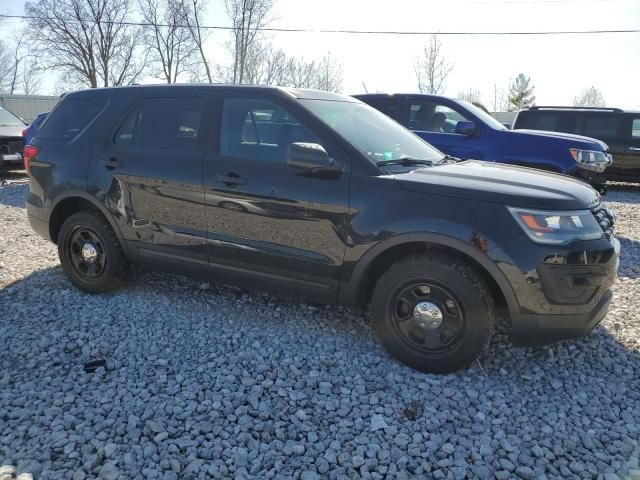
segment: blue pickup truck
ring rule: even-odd
[[[462,159],[477,159],[531,167],[574,176],[590,184],[603,194],[606,190],[605,168],[613,162],[606,143],[592,138],[562,133],[531,130],[511,130],[483,110],[468,102],[442,96],[418,94],[364,94],[353,96],[370,105],[391,117],[408,128],[444,153]]]

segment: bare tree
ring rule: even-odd
[[[244,78],[246,83],[254,84],[273,85],[287,85],[288,64],[289,59],[283,50],[274,48],[271,43],[256,42],[249,50],[247,57],[247,64]]]
[[[10,48],[6,43],[0,40],[0,93],[10,93],[12,81],[14,71],[13,64],[12,50]]]
[[[446,87],[446,81],[454,66],[447,62],[442,51],[442,44],[436,35],[431,35],[429,42],[424,48],[421,56],[417,61],[414,67],[419,91],[423,93],[432,94],[438,94],[443,93]]]
[[[497,84],[494,83],[493,96],[493,112],[505,112],[509,110],[509,106],[508,97],[506,94],[504,89],[499,88]]]
[[[200,56],[202,66],[204,69],[206,78],[209,84],[213,82],[213,78],[210,64],[204,50],[204,46],[209,36],[209,31],[202,28],[202,18],[206,9],[207,4],[206,0],[191,0],[191,3],[185,7],[187,15],[186,18],[186,24],[189,30],[189,32]]]
[[[32,57],[31,57],[22,62],[21,73],[21,89],[23,94],[28,95],[35,95],[39,93],[41,87],[42,73],[42,69],[36,60]]]
[[[269,14],[273,6],[273,0],[225,0],[226,11],[232,23],[233,38],[234,38],[232,49],[233,61],[233,83],[244,83],[250,51],[257,39],[258,34],[262,28],[266,26],[269,20]]]
[[[474,102],[481,103],[481,94],[479,90],[470,88],[469,89],[460,91],[457,96],[458,99],[464,100],[474,104]]]
[[[144,23],[143,34],[144,43],[150,53],[149,61],[154,68],[154,74],[162,78],[168,83],[176,83],[181,75],[188,72],[193,68],[194,58],[198,51],[193,37],[187,26],[188,12],[183,2],[178,0],[140,0],[140,9]]]
[[[31,41],[39,46],[40,55],[46,68],[55,69],[64,76],[66,84],[86,85],[90,87],[123,85],[134,81],[141,73],[145,63],[138,61],[138,31],[132,24],[130,0],[32,0],[26,2],[25,9],[30,15],[28,22]]]
[[[313,61],[307,62],[302,58],[290,58],[287,63],[286,86],[297,88],[315,88],[316,72],[316,63]]]
[[[339,92],[342,90],[343,74],[343,69],[342,64],[338,62],[332,57],[329,51],[320,61],[316,68],[315,75],[315,84],[313,88],[334,92]]]
[[[585,89],[578,95],[574,97],[573,102],[573,106],[590,107],[605,107],[605,101],[603,96],[600,90],[593,86],[590,87]]]

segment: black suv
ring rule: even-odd
[[[25,163],[31,179],[27,207],[31,224],[38,233],[57,243],[63,269],[75,286],[93,294],[121,286],[131,263],[304,298],[316,302],[337,303],[361,312],[369,304],[372,322],[382,344],[399,360],[424,371],[447,372],[466,366],[479,355],[493,334],[496,315],[501,307],[511,321],[510,334],[516,343],[538,343],[586,334],[606,315],[618,264],[619,244],[613,235],[613,217],[594,190],[576,179],[530,169],[474,161],[454,162],[387,116],[353,98],[322,92],[271,87],[198,85],[194,86],[140,86],[82,91],[68,94],[52,112],[25,151]]]
[[[526,110],[519,112],[514,122],[514,129],[530,129],[572,133],[594,138],[606,142],[613,157],[613,162],[605,171],[606,178],[610,180],[627,181],[635,182],[640,181],[640,111],[627,111],[615,108],[535,106]]]

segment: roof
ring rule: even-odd
[[[353,98],[345,95],[318,90],[296,88],[275,86],[240,84],[216,84],[196,83],[192,84],[187,83],[183,84],[157,84],[135,85],[79,90],[71,93],[76,94],[81,94],[93,92],[103,92],[123,90],[144,89],[144,90],[187,89],[220,90],[259,91],[268,91],[284,93],[299,99],[319,99],[326,100],[356,102]]]

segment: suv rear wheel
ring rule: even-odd
[[[478,357],[487,345],[493,332],[493,300],[485,283],[471,267],[456,257],[445,255],[414,256],[408,257],[391,266],[379,279],[374,289],[371,307],[373,327],[383,345],[394,357],[413,368],[426,372],[441,373],[451,372],[465,367]]]
[[[111,291],[121,286],[126,278],[129,270],[129,263],[113,230],[106,220],[99,212],[91,211],[81,211],[70,216],[62,225],[58,237],[58,252],[63,270],[73,284],[78,288],[88,293],[101,293]]]

